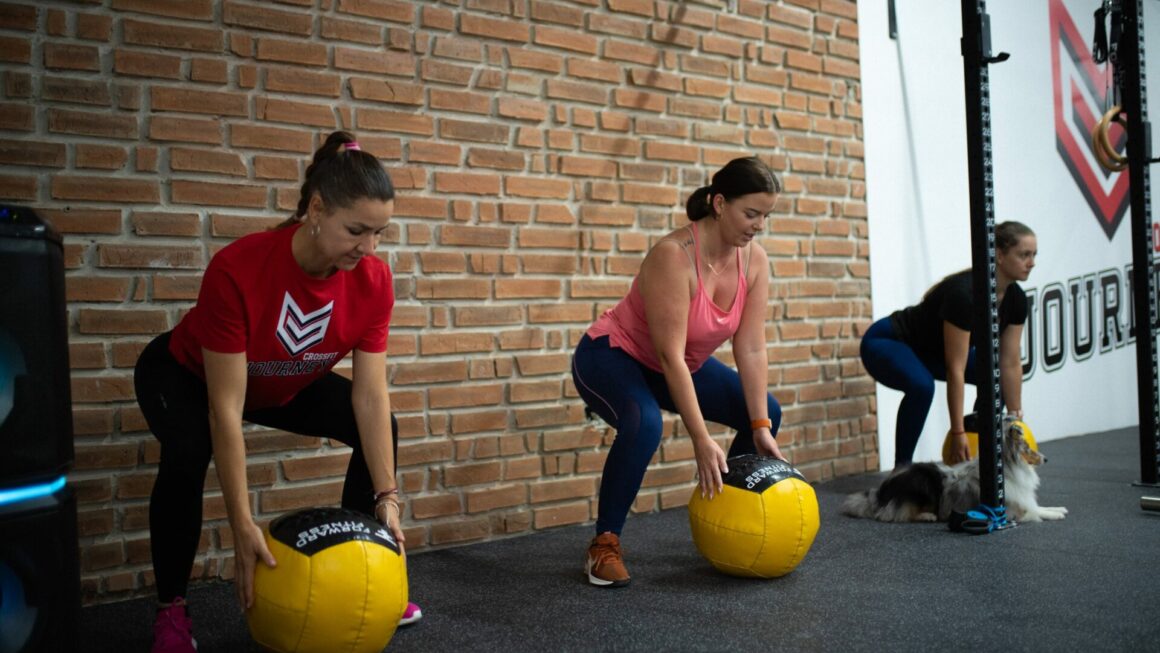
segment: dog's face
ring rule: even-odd
[[[1046,463],[1046,457],[1030,447],[1024,436],[1023,430],[1019,422],[1013,421],[1006,425],[1004,443],[1005,453],[1014,459],[1018,455],[1027,465],[1036,466]]]

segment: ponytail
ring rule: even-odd
[[[300,190],[300,196],[294,216],[277,226],[282,227],[301,222],[306,216],[312,198],[317,193],[328,210],[351,207],[356,201],[366,198],[387,201],[394,199],[395,191],[392,182],[377,157],[360,149],[353,135],[345,131],[337,131],[330,134],[324,143],[315,152],[305,172],[305,179]]]

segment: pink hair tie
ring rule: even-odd
[[[361,149],[358,142],[350,142],[344,145],[344,150],[359,150]]]

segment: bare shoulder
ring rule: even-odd
[[[682,228],[669,233],[653,244],[645,259],[646,264],[653,263],[678,263],[683,260],[687,262],[694,243],[691,232],[687,228]]]
[[[681,228],[668,234],[654,244],[646,256],[641,268],[641,276],[646,277],[654,277],[671,281],[683,280],[694,273],[692,260],[693,254],[693,240],[689,229]]]

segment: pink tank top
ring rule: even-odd
[[[696,372],[713,353],[738,330],[747,294],[747,282],[742,267],[741,249],[737,250],[738,289],[731,308],[727,311],[718,307],[706,292],[700,275],[699,244],[696,222],[691,224],[694,243],[694,262],[697,275],[697,290],[691,301],[688,317],[684,358],[690,372]],[[621,349],[648,368],[658,372],[662,371],[649,331],[644,306],[644,300],[638,287],[638,279],[634,279],[629,292],[618,304],[601,315],[586,333],[594,339],[605,335],[609,336],[611,346]]]

